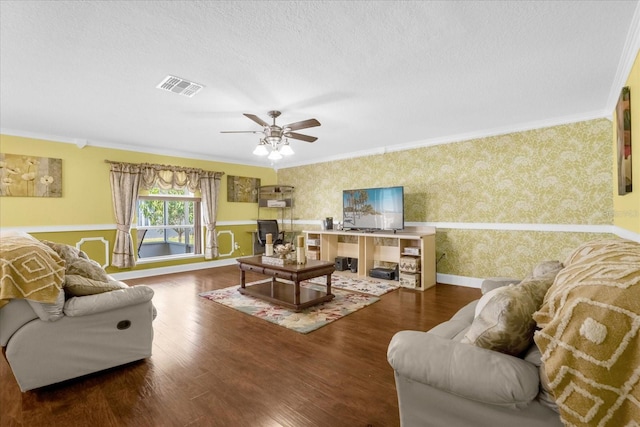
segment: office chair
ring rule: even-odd
[[[279,244],[283,244],[285,238],[284,231],[279,231],[279,228],[277,220],[257,220],[258,233],[257,234],[258,241],[261,246],[264,247],[266,243],[266,234],[272,234],[272,241],[274,246]]]

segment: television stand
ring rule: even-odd
[[[399,263],[401,257],[409,256],[420,259],[420,285],[414,289],[421,291],[436,285],[435,227],[425,227],[414,232],[407,230],[375,230],[375,232],[369,232],[362,230],[338,230],[304,231],[307,238],[307,257],[315,256],[322,261],[335,262],[335,258],[339,256],[358,259],[358,277],[367,277],[376,262],[383,261],[395,263]],[[354,236],[348,239],[344,236]]]
[[[349,229],[345,229],[341,231],[347,232],[366,233],[371,234],[380,233],[384,233],[386,234],[391,233],[396,234],[398,230],[384,230],[372,228],[366,229],[368,228],[353,228]],[[339,231],[341,230],[336,230]]]

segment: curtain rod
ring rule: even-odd
[[[168,169],[176,171],[191,172],[202,172],[217,173],[224,174],[224,172],[210,171],[204,170],[200,168],[185,167],[181,166],[167,165],[158,164],[142,163],[130,163],[128,162],[114,161],[106,159],[103,161],[108,164],[119,164],[137,166],[150,167],[156,169]]]

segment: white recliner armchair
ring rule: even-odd
[[[149,357],[152,352],[154,308],[152,303],[153,291],[150,287],[142,285],[131,287],[115,280],[80,251],[67,245],[39,241],[30,236],[14,236],[0,235],[0,266],[3,272],[0,287],[0,345],[21,390],[25,391],[60,382]]]
[[[25,299],[15,299],[0,309],[0,344],[4,350],[5,356],[22,391],[30,390],[146,358],[151,357],[153,334],[153,308],[152,304],[153,290],[146,286],[136,286],[94,295],[71,298],[64,303],[64,316],[55,321],[42,320]]]

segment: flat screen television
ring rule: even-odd
[[[349,190],[343,190],[343,225],[344,229],[368,230],[402,230],[404,227],[404,191],[402,186],[396,186],[394,187],[357,189]]]

